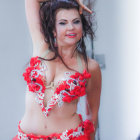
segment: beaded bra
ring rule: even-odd
[[[54,107],[57,103],[60,108],[62,106],[64,102],[68,102],[68,103],[86,94],[86,79],[90,78],[91,77],[90,73],[89,73],[85,70],[84,69],[82,73],[79,72],[75,72],[74,74],[71,74],[71,72],[65,72],[64,76],[64,80],[61,80],[58,84],[55,90],[53,95],[47,103],[47,105],[45,108],[44,102],[45,90],[50,87],[52,87],[52,85],[47,86],[46,84],[46,80],[47,81],[45,72],[47,69],[46,63],[45,65],[43,62],[45,60],[41,60],[38,56],[35,57],[31,57],[29,65],[23,74],[24,79],[27,83],[27,90],[34,93],[36,95],[35,98],[36,102],[41,106],[42,111],[46,117],[50,114],[49,113],[53,107]],[[50,83],[53,84],[53,83],[54,82]],[[47,52],[48,54],[48,51]]]

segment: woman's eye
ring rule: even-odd
[[[77,20],[73,22],[76,24],[80,23],[80,20]]]
[[[67,23],[62,22],[58,23],[61,25],[65,25]]]

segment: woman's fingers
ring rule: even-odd
[[[83,11],[84,10],[90,13],[91,15],[92,13],[92,12],[88,7],[83,4],[83,0],[76,0],[78,3],[80,7],[79,11],[81,15]]]
[[[83,9],[84,8],[80,7],[79,12],[81,15],[83,13]]]
[[[88,7],[84,5],[82,8],[83,9],[90,13],[91,15],[93,13]]]

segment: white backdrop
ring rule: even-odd
[[[139,87],[140,81],[140,47],[140,17],[139,19],[140,7],[139,9],[140,1],[138,0],[105,0],[103,1],[99,0],[96,4],[96,14],[98,25],[98,29],[96,34],[97,38],[95,42],[95,52],[101,54],[105,54],[106,68],[105,70],[102,70],[103,78],[103,83],[101,101],[99,120],[100,126],[100,139],[103,140],[136,140],[136,139],[140,133],[140,85]]]
[[[18,122],[21,118],[24,112],[24,99],[25,83],[23,80],[22,73],[24,69],[24,66],[28,60],[30,56],[32,51],[31,49],[30,38],[27,27],[25,19],[24,5],[24,1],[15,0],[13,1],[1,1],[0,4],[0,78],[0,87],[1,91],[0,96],[1,101],[0,102],[0,140],[11,140],[13,136],[17,134],[17,124]]]

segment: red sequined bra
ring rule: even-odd
[[[41,59],[40,60],[38,56],[34,57],[33,56],[30,60],[30,63],[26,70],[23,74],[24,80],[27,81],[27,86],[29,91],[33,92],[36,96],[35,97],[36,102],[41,106],[42,111],[46,117],[49,115],[49,112],[57,103],[60,108],[62,106],[64,102],[70,102],[86,94],[86,79],[90,78],[91,77],[90,73],[89,73],[85,70],[81,73],[77,72],[73,74],[70,73],[72,72],[67,72],[66,71],[64,80],[60,81],[57,86],[52,97],[51,98],[47,103],[47,104],[46,108],[44,104],[44,99],[46,87],[46,77],[45,72],[47,68],[46,64],[43,63]]]

